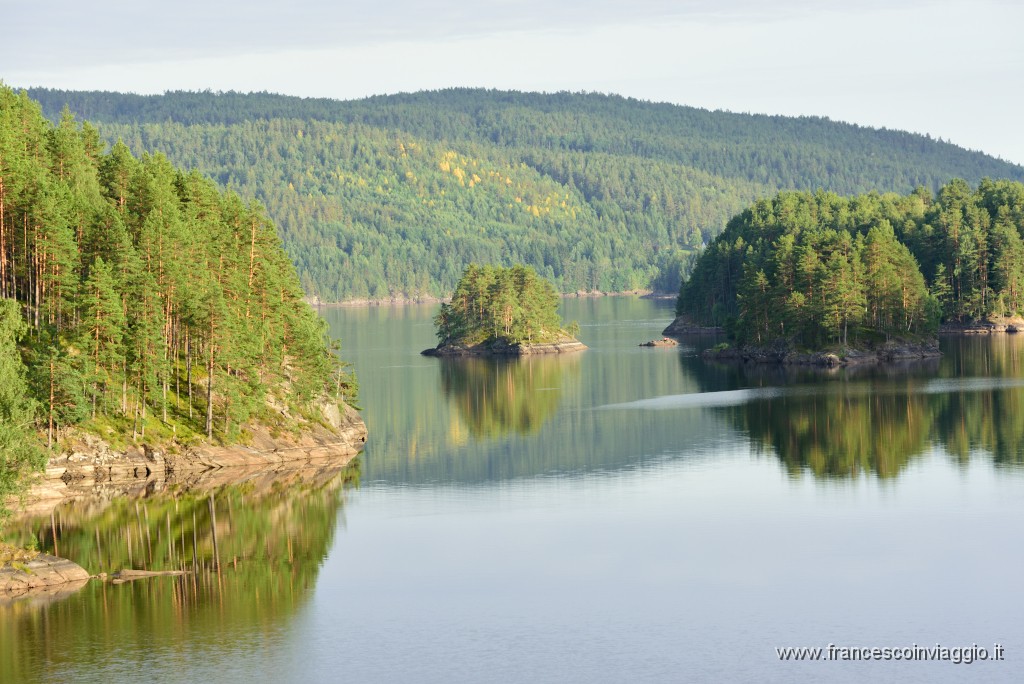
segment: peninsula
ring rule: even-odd
[[[680,290],[676,308],[677,320],[664,332],[669,335],[720,327],[730,339],[707,356],[765,363],[806,363],[836,365],[936,356],[940,322],[943,330],[971,330],[987,320],[1015,321],[1024,309],[1024,183],[985,179],[974,189],[962,180],[950,181],[934,195],[922,187],[907,195],[871,193],[847,198],[826,192],[785,192],[758,202],[729,221],[726,230],[703,251]]]

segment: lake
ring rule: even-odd
[[[128,567],[199,567],[198,573],[116,585],[94,582],[68,598],[0,605],[0,681],[565,682],[1019,681],[1024,672],[1021,569],[1024,557],[1024,336],[942,338],[943,359],[914,365],[832,371],[706,365],[697,352],[713,339],[691,339],[677,348],[640,348],[671,321],[671,303],[619,297],[564,300],[563,318],[578,320],[588,352],[563,358],[529,358],[518,361],[442,360],[418,355],[433,342],[432,305],[325,310],[324,314],[357,372],[370,441],[353,466],[222,488],[61,506],[50,516],[16,521],[12,533],[57,550],[95,572]],[[833,661],[784,661],[779,649],[832,647]],[[889,654],[889,660],[851,660],[863,648]],[[922,660],[936,648],[947,649],[946,660]]]

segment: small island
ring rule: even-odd
[[[434,319],[439,343],[437,347],[425,350],[421,353],[430,356],[513,356],[566,353],[584,350],[586,346],[577,340],[578,325],[573,323],[564,328],[557,311],[558,295],[553,285],[536,274],[532,268],[520,265],[509,268],[470,264],[463,273],[449,303],[443,304]]]
[[[651,348],[658,347],[674,347],[678,345],[677,341],[669,337],[663,337],[657,340],[652,340],[639,344],[640,347],[647,347]]]

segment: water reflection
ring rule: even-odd
[[[371,428],[364,456],[364,480],[428,486],[438,482],[476,485],[521,478],[627,469],[700,444],[708,445],[729,437],[719,420],[703,415],[638,417],[590,410],[594,406],[698,389],[688,374],[681,373],[673,350],[657,354],[636,345],[659,335],[670,319],[671,303],[617,298],[563,300],[562,317],[580,321],[589,351],[575,355],[524,358],[517,361],[473,359],[447,360],[422,358],[418,351],[437,342],[431,320],[437,306],[325,311],[333,334],[348,342],[348,356],[359,372],[365,419]]]
[[[566,374],[575,379],[579,373],[578,358],[557,355],[553,357],[526,357],[519,359],[441,359],[439,368],[443,393],[454,407],[474,438],[491,438],[504,436],[512,432],[525,435],[536,433],[556,413],[562,394]]]
[[[121,569],[186,570],[186,575],[138,580],[119,585],[93,580],[71,600],[43,606],[27,600],[0,606],[0,664],[0,681],[61,681],[61,671],[88,668],[92,657],[105,659],[91,664],[97,668],[115,666],[117,652],[136,653],[187,640],[216,647],[231,630],[278,629],[310,595],[321,565],[330,547],[346,490],[359,482],[359,465],[310,471],[291,471],[216,488],[158,492],[148,496],[107,500],[84,500],[61,503],[48,513],[10,522],[4,536],[13,543],[36,543],[41,550],[73,559],[92,573],[113,573]],[[96,650],[97,639],[108,647]]]
[[[706,407],[727,417],[735,429],[745,432],[755,450],[774,454],[793,476],[808,472],[822,478],[846,478],[868,473],[884,479],[897,476],[917,457],[938,445],[963,464],[982,451],[998,465],[1017,466],[1024,464],[1024,339],[1012,336],[973,338],[954,337],[942,339],[944,358],[913,363],[832,370],[734,364],[706,364],[696,359],[680,357],[680,364],[700,382]],[[687,397],[660,397],[662,407],[687,404]]]
[[[669,310],[645,299],[563,300],[563,318],[579,320],[589,351],[577,357],[498,362],[474,359],[447,362],[423,359],[417,352],[433,343],[432,307],[328,311],[333,333],[347,340],[364,389],[365,418],[372,427],[365,455],[367,479],[408,484],[450,483],[477,484],[517,478],[629,469],[663,458],[709,459],[734,449],[771,453],[790,472],[829,478],[898,476],[918,456],[939,448],[961,462],[980,454],[1002,466],[1024,466],[1024,417],[1018,409],[1024,390],[1024,336],[945,337],[941,359],[824,371],[805,367],[753,366],[706,363],[698,353],[715,338],[691,338],[684,347],[655,354],[636,345],[661,333]]]
[[[823,393],[788,393],[772,401],[752,402],[729,410],[736,427],[749,433],[754,449],[769,450],[778,456],[789,472],[794,475],[808,471],[819,477],[856,477],[863,473],[872,473],[883,478],[897,476],[910,460],[927,449],[930,425],[927,421],[926,396],[912,391],[875,393],[858,391],[839,391]]]

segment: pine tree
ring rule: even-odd
[[[100,256],[91,266],[82,299],[83,312],[82,345],[89,355],[89,368],[92,384],[91,400],[93,419],[97,414],[97,402],[101,402],[98,410],[105,412],[107,408],[107,398],[118,384],[124,360],[123,344],[125,331],[125,316],[113,273]]]
[[[25,475],[33,471],[40,470],[45,462],[45,456],[33,432],[33,427],[36,403],[30,398],[24,370],[17,343],[27,329],[17,303],[10,299],[0,299],[0,503],[18,490]],[[0,504],[0,518],[6,510]]]
[[[97,130],[65,113],[55,127],[47,124],[33,101],[0,85],[0,357],[0,455],[9,466],[0,476],[18,479],[32,450],[31,429],[43,430],[51,447],[63,429],[80,424],[87,430],[113,423],[137,440],[172,440],[184,428],[185,438],[205,432],[209,438],[235,439],[247,421],[260,418],[269,392],[302,414],[315,398],[355,398],[355,381],[335,356],[323,322],[305,303],[295,271],[261,205],[246,203],[197,173],[180,173],[160,154],[135,160],[122,143],[104,155]],[[195,411],[200,387],[206,392],[206,421]],[[149,420],[159,410],[160,423]]]

